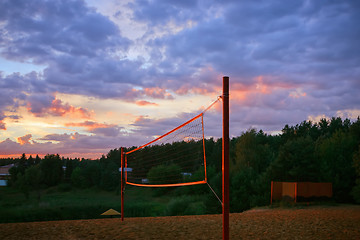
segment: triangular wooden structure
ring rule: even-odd
[[[112,216],[117,215],[121,215],[119,212],[113,209],[110,209],[108,210],[101,214],[101,215]]]

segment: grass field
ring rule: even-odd
[[[222,215],[199,215],[196,216],[154,217],[126,218],[123,223],[119,218],[107,219],[79,220],[21,223],[12,223],[0,224],[0,233],[3,239],[102,239],[175,239],[179,240],[186,239],[222,239]],[[230,214],[230,239],[347,239],[360,239],[360,206],[348,205],[339,206],[315,206],[300,208],[279,208],[271,209],[267,208],[250,210],[242,213]]]
[[[55,187],[43,191],[39,201],[35,192],[32,192],[29,199],[26,199],[24,194],[12,188],[0,188],[0,223],[17,222],[45,221],[54,220],[95,219],[100,218],[100,214],[111,208],[120,212],[121,206],[121,198],[119,193],[100,190],[95,188],[91,189],[67,189],[65,190],[61,187]],[[204,214],[206,210],[204,205],[202,196],[181,195],[181,196],[169,194],[163,195],[156,194],[156,190],[148,188],[127,187],[125,191],[125,199],[124,210],[127,217],[141,217],[177,215]]]
[[[40,200],[38,200],[35,193],[31,193],[29,199],[26,199],[24,195],[16,190],[9,188],[0,188],[0,222],[17,222],[40,221],[56,220],[75,219],[99,218],[101,213],[111,208],[120,211],[121,205],[121,200],[120,195],[115,192],[109,192],[96,189],[82,189],[84,190],[75,189],[67,191],[60,191],[56,188],[47,190],[43,192]],[[162,215],[169,199],[166,197],[159,198],[153,197],[152,192],[147,189],[141,189],[141,191],[134,189],[130,189],[126,194],[125,210],[129,216],[157,216]]]
[[[120,218],[105,218],[99,215],[110,208],[120,211],[120,195],[115,192],[102,191],[98,189],[68,189],[56,188],[44,190],[39,201],[35,193],[31,193],[30,198],[26,200],[25,195],[11,188],[0,188],[0,235],[2,239],[172,239],[221,239],[222,233],[222,216],[218,214],[210,215],[191,215],[192,212],[201,214],[203,206],[201,196],[193,196],[169,194],[159,196],[153,189],[130,187],[125,190],[125,221],[121,222]],[[230,215],[230,233],[231,239],[360,239],[360,205],[306,205],[279,204],[272,208],[266,207],[254,209],[241,213],[234,213]],[[190,216],[181,216],[163,217],[167,215],[183,215],[188,214]],[[187,212],[186,208],[192,210]]]

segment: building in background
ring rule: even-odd
[[[10,176],[9,169],[13,167],[15,165],[13,164],[8,164],[10,165],[0,166],[0,187],[3,186],[7,186],[7,182],[10,178]]]

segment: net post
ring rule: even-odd
[[[124,154],[124,160],[125,162],[124,165],[126,169],[128,167],[127,162],[127,153]],[[124,184],[127,184],[128,171],[125,171]]]
[[[273,195],[273,181],[271,181],[271,194],[270,205],[272,205]]]
[[[223,125],[222,148],[222,175],[223,203],[222,207],[223,219],[223,240],[229,240],[229,77],[225,76],[223,78],[223,94],[222,98],[223,102]]]
[[[120,148],[121,162],[121,221],[124,221],[124,151],[123,147]]]
[[[205,180],[204,178],[205,182],[207,182],[207,175],[206,164],[207,166],[206,162],[206,158],[205,143],[204,127],[203,115],[201,116],[202,130],[202,136],[203,148],[204,164]]]

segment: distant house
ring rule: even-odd
[[[9,169],[13,167],[15,165],[13,164],[8,164],[10,165],[0,166],[0,187],[3,186],[7,186],[7,182],[10,178],[10,176]]]

